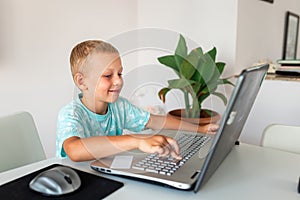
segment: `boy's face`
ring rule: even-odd
[[[122,73],[123,69],[122,65],[121,60],[118,54],[112,53],[97,53],[91,58],[85,77],[85,81],[87,85],[87,89],[85,92],[84,96],[90,100],[88,101],[94,101],[95,105],[102,102],[103,103],[113,102],[117,101],[123,85]]]

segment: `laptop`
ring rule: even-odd
[[[184,190],[193,190],[196,192],[205,184],[227,156],[238,140],[251,109],[268,69],[268,63],[243,70],[237,79],[236,84],[225,111],[220,121],[220,125],[219,129],[215,135],[209,135],[184,131],[161,130],[158,134],[167,135],[173,137],[180,143],[181,149],[182,160],[175,160],[170,157],[163,158],[153,154],[148,154],[137,150],[129,151],[123,153],[93,161],[90,165],[92,169],[101,172],[114,175],[123,176],[131,178],[165,185]],[[191,152],[187,152],[191,148]]]

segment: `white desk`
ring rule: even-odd
[[[278,199],[299,200],[300,196],[297,192],[298,181],[300,174],[300,155],[244,144],[239,145],[241,146],[236,146],[202,189],[196,195],[191,191],[182,191],[119,177],[100,174],[90,169],[88,163],[74,163],[67,159],[62,160],[56,159],[51,159],[9,171],[0,173],[0,185],[23,175],[44,167],[54,163],[58,163],[72,166],[72,167],[120,181],[124,183],[123,187],[107,197],[106,199],[138,199],[142,198],[143,200],[152,199],[205,199],[210,199],[214,200],[219,199],[227,200],[242,199],[270,199],[274,200]]]

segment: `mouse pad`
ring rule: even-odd
[[[47,170],[57,166],[64,166],[59,164],[54,164],[29,174],[7,183],[0,186],[0,199],[3,200],[29,200],[27,199],[34,200],[41,200],[45,199],[50,200],[48,199],[58,200],[62,199],[66,200],[70,199],[75,200],[80,200],[85,199],[90,200],[97,199],[101,199],[107,196],[122,187],[124,184],[120,182],[106,178],[91,174],[72,168],[72,169],[76,171],[80,177],[81,181],[81,185],[79,189],[71,193],[60,196],[44,196],[41,194],[31,190],[29,187],[29,184],[32,179],[40,173],[45,170]]]

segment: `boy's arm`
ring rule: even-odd
[[[90,160],[97,159],[105,157],[125,151],[137,148],[144,152],[151,153],[157,153],[163,156],[170,155],[176,158],[180,159],[179,152],[179,148],[177,143],[174,139],[167,137],[159,135],[153,135],[131,134],[133,135],[111,136],[98,136],[86,138],[81,138],[73,136],[65,140],[63,144],[64,149],[70,159],[77,162]]]
[[[169,115],[164,116],[154,115],[151,114],[148,122],[146,125],[147,128],[150,128],[156,130],[163,129],[180,130],[184,130],[194,132],[199,132],[206,133],[215,134],[219,127],[217,124],[209,124],[201,126],[196,125],[176,118]]]

